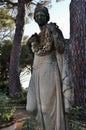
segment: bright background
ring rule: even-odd
[[[64,36],[64,38],[69,38],[70,36],[70,21],[69,23],[70,19],[69,6],[71,0],[63,0],[60,2],[56,2],[56,0],[52,0],[51,6],[52,4],[52,6],[49,10],[50,17],[50,21],[48,22],[55,22],[59,27],[62,31]],[[29,24],[25,25],[25,28],[24,35],[30,36],[35,32],[39,32],[39,28],[37,24],[36,24],[34,20],[32,20]]]

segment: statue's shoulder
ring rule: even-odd
[[[49,22],[51,23],[47,23],[49,24],[47,25],[50,30],[52,31],[57,29],[58,31],[59,28],[57,24],[55,23]]]
[[[61,30],[60,30],[58,25],[56,23],[50,22],[48,25],[48,27],[51,31],[53,33],[57,33],[62,36],[63,35]]]
[[[51,22],[47,24],[50,26],[57,27],[59,26],[55,23]]]

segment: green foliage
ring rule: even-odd
[[[20,58],[20,67],[23,68],[27,66],[28,65],[32,66],[33,60],[33,56],[30,52],[29,54],[28,46],[27,45],[23,45],[22,48]]]
[[[71,121],[69,123],[69,129],[72,130],[85,130],[80,126],[79,122],[75,122]]]
[[[83,130],[83,127],[82,129],[79,122],[81,113],[81,107],[77,106],[73,108],[72,109],[68,114],[69,125],[69,129],[72,130]]]
[[[10,9],[1,7],[0,10],[0,43],[3,44],[4,44],[5,40],[7,41],[8,39],[12,40],[11,39],[13,35],[13,33],[12,33],[14,29],[15,22],[10,11]]]
[[[6,93],[6,95],[10,94],[9,93],[8,89],[9,91],[8,86],[8,80],[3,80],[5,81],[0,81],[0,93],[3,92],[1,93]]]
[[[1,80],[0,85],[0,89],[2,85],[3,88],[5,85],[4,81],[7,81],[8,79],[8,73],[10,58],[11,47],[12,45],[10,41],[5,41],[7,42],[8,42],[8,43],[1,45],[0,46],[0,54],[1,52],[0,57],[0,78]]]
[[[21,105],[21,104],[25,105],[26,104],[27,96],[27,91],[29,90],[25,89],[24,91],[24,88],[17,99],[16,99],[13,97],[11,97],[11,99],[10,103],[16,105]]]
[[[10,40],[6,40],[3,42],[6,43],[1,46],[1,59],[5,64],[5,66],[7,61],[8,63],[10,59],[10,55],[12,44]],[[4,64],[3,63],[3,65],[4,65]]]
[[[11,15],[9,10],[8,9],[0,8],[0,29],[7,27],[13,28],[14,26],[14,21]]]
[[[15,111],[15,107],[11,104],[10,105],[9,100],[6,95],[1,93],[0,96],[0,124],[5,123],[3,122],[7,122],[12,118]]]
[[[30,118],[31,119],[28,119],[24,122],[22,130],[35,130],[35,125],[34,121]]]
[[[71,108],[73,109],[69,112],[68,117],[70,120],[79,120],[80,118],[81,111],[81,107],[77,106],[73,108]]]

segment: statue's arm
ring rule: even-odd
[[[63,56],[65,48],[64,45],[65,44],[63,35],[61,31],[58,27],[58,25],[57,27],[55,23],[53,29],[53,42],[56,54],[56,57],[58,65],[60,72],[62,78],[63,68]]]
[[[54,46],[57,53],[62,54],[64,53],[64,38],[62,33],[60,29],[58,29],[54,32],[53,36],[54,42]]]

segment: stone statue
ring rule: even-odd
[[[64,44],[64,40],[63,35],[61,31],[58,26],[54,23],[48,23],[50,17],[49,16],[48,9],[45,7],[38,4],[35,10],[34,14],[34,18],[40,29],[40,34],[34,33],[28,41],[28,46],[30,46],[32,51],[34,54],[33,69],[31,78],[30,82],[29,87],[33,92],[34,94],[32,99],[30,103],[33,102],[32,106],[30,106],[31,107],[26,109],[34,110],[36,106],[37,107],[38,113],[38,118],[41,123],[42,130],[65,130],[65,123],[64,110],[64,106],[62,90],[62,78],[63,64]],[[29,99],[30,98],[28,98],[27,103]],[[28,108],[29,104],[28,102],[28,106],[27,106]]]

